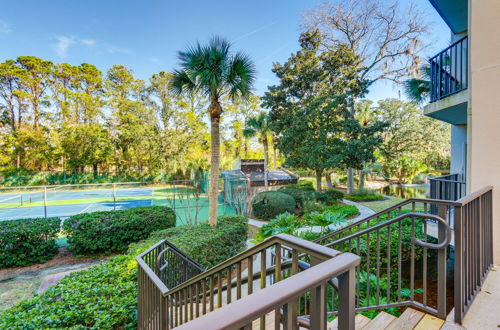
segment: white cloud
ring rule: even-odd
[[[130,54],[131,52],[129,49],[125,48],[118,47],[113,45],[108,45],[106,51],[110,54],[118,54],[116,53],[123,54]]]
[[[150,60],[152,63],[159,64],[163,64],[163,61],[160,59],[156,57],[151,57]]]
[[[74,37],[62,36],[58,36],[57,38],[56,36],[57,43],[53,45],[53,50],[55,51],[56,55],[62,58],[63,58],[67,57],[68,53],[69,47],[75,43],[75,39]]]
[[[11,26],[6,22],[2,20],[0,20],[0,36],[5,35],[7,35],[11,33],[12,31]]]
[[[96,41],[92,39],[82,39],[80,40],[81,44],[82,44],[86,46],[91,47],[95,45],[96,45]]]

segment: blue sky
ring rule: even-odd
[[[176,52],[197,40],[204,41],[214,35],[224,36],[233,42],[236,49],[244,51],[254,59],[258,69],[257,94],[262,94],[269,85],[277,82],[271,70],[273,61],[284,62],[298,47],[297,39],[300,32],[301,13],[317,5],[317,0],[213,0],[155,1],[151,0],[135,1],[87,0],[83,1],[51,0],[21,1],[2,1],[0,16],[0,61],[14,58],[20,55],[33,55],[57,62],[67,62],[72,64],[91,63],[104,71],[114,64],[123,64],[132,69],[138,78],[147,79],[155,72],[172,70],[177,64]],[[415,0],[427,14],[432,23],[432,44],[427,55],[431,55],[447,46],[449,39],[449,30],[426,0]],[[371,88],[368,97],[375,100],[398,96],[397,88],[386,82],[380,82]]]

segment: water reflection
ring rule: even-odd
[[[405,199],[410,198],[429,198],[429,184],[415,185],[409,185],[391,184],[379,190],[382,194],[401,198]]]

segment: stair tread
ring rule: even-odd
[[[360,329],[367,325],[371,320],[367,317],[361,314],[357,314],[355,317],[355,329]],[[331,322],[329,323],[327,329],[330,330],[337,330],[338,328],[338,318],[336,318]]]
[[[420,321],[416,326],[414,329],[417,330],[429,330],[440,329],[443,324],[444,324],[444,320],[441,319],[435,316],[428,314],[426,314]]]
[[[446,321],[442,326],[440,329],[441,330],[464,330],[465,328],[457,324],[452,322]]]
[[[386,328],[392,330],[410,330],[414,328],[420,321],[424,317],[425,313],[419,311],[412,308],[407,308],[399,317],[389,324],[390,325]]]
[[[396,317],[392,315],[382,311],[373,319],[365,326],[361,329],[366,330],[376,330],[385,329],[390,323],[396,319]]]

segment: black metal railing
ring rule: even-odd
[[[435,199],[451,201],[455,201],[465,196],[466,194],[466,182],[461,174],[449,174],[451,175],[446,175],[429,179],[430,187],[430,198]]]
[[[467,89],[468,73],[468,39],[467,36],[457,41],[441,52],[430,59],[429,62],[431,69],[431,84],[430,101],[433,102],[437,101],[466,89]]]

